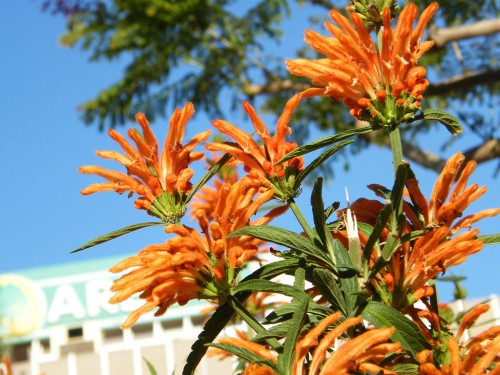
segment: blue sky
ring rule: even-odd
[[[78,193],[82,188],[98,180],[77,173],[78,166],[93,164],[113,166],[102,162],[93,152],[98,149],[117,149],[107,135],[98,131],[96,126],[85,126],[79,118],[76,106],[92,97],[100,90],[120,77],[124,63],[119,61],[88,64],[86,54],[77,49],[62,48],[57,41],[64,30],[64,20],[39,11],[40,2],[25,0],[0,0],[0,44],[2,51],[0,62],[0,90],[1,128],[0,146],[3,156],[0,195],[3,201],[0,217],[1,256],[0,273],[53,264],[60,264],[121,254],[132,254],[151,243],[163,242],[166,238],[160,228],[149,228],[77,254],[69,255],[70,251],[96,236],[124,226],[150,220],[142,211],[137,213],[128,197],[103,193],[84,198]],[[387,151],[373,147],[351,161],[350,172],[344,173],[341,166],[336,168],[336,180],[324,189],[326,203],[339,199],[344,206],[344,186],[348,187],[351,200],[364,196],[374,197],[365,187],[372,182],[392,186],[391,154]],[[461,266],[451,270],[455,274],[469,276],[464,284],[471,297],[481,297],[500,293],[498,265],[500,261],[500,246],[490,246]],[[489,187],[489,193],[469,209],[471,213],[489,206],[500,207],[500,199],[498,193],[499,179],[492,179],[494,164],[490,162],[479,167],[472,180]],[[414,167],[422,189],[428,196],[436,177],[434,173]],[[191,135],[208,127],[211,120],[201,114],[189,123]],[[486,220],[480,227],[483,233],[498,232],[500,218]],[[464,136],[446,155],[465,148],[476,141]],[[288,35],[301,43],[302,29],[288,22]],[[153,126],[160,140],[166,133],[167,120],[159,119]],[[442,132],[433,132],[424,140],[430,149],[436,145],[436,139],[446,135]],[[442,299],[449,301],[451,288],[440,283]],[[298,202],[306,211],[309,193],[306,189]],[[283,219],[276,223],[289,226],[290,220]],[[236,115],[236,120],[226,119],[238,123],[242,116]],[[126,128],[118,129],[124,133]]]

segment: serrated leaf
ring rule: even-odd
[[[185,198],[184,203],[188,203],[200,188],[216,174],[232,156],[229,154],[225,154],[209,169],[191,189],[189,193]]]
[[[294,232],[272,226],[247,226],[231,233],[228,237],[236,237],[245,235],[249,235],[259,239],[285,246],[288,248],[293,249],[329,264],[331,263],[330,259],[328,258],[323,250],[317,247],[308,239]]]
[[[340,204],[338,201],[335,201],[326,209],[324,213],[325,217],[325,220],[329,220],[327,219],[339,208]]]
[[[451,134],[455,136],[461,134],[463,131],[462,127],[458,119],[450,114],[441,110],[435,109],[427,109],[423,111],[423,116],[425,120],[434,120],[438,121],[444,125],[448,130]]]
[[[332,305],[333,309],[342,312],[343,316],[347,315],[345,307],[345,300],[340,289],[338,285],[338,281],[334,277],[333,273],[326,269],[322,268],[315,268],[313,271],[313,277],[314,283],[320,292],[323,297]]]
[[[382,232],[393,211],[392,203],[387,203],[380,212],[377,218],[375,226],[367,241],[363,254],[363,264],[365,265],[369,262],[371,255],[371,250],[374,245],[379,239]],[[379,269],[383,266],[384,258],[380,257],[372,268],[368,277],[370,278],[377,273]]]
[[[285,323],[277,325],[275,325],[270,328],[265,332],[261,333],[257,333],[251,341],[256,342],[262,342],[267,339],[271,338],[280,339],[286,336],[288,329],[286,322]]]
[[[152,363],[147,360],[147,359],[143,357],[143,361],[145,362],[147,367],[150,374],[151,375],[157,375],[157,372],[155,368],[152,364]]]
[[[250,363],[254,363],[268,367],[274,371],[278,371],[278,368],[275,363],[267,359],[263,358],[244,348],[238,347],[233,345],[218,343],[209,344],[210,347],[214,347],[225,351],[245,360]]]
[[[317,232],[322,243],[326,243],[326,228],[324,208],[324,203],[322,197],[322,184],[323,180],[322,177],[318,177],[315,182],[311,195],[311,203],[313,215],[313,219],[315,226],[316,232]]]
[[[499,244],[500,242],[500,234],[496,233],[498,234],[481,235],[477,237],[481,239],[482,239],[484,245],[488,245]]]
[[[337,144],[333,146],[315,159],[303,170],[297,175],[294,187],[294,189],[299,189],[300,185],[305,178],[317,168],[325,161],[346,146],[355,141],[351,140],[347,140],[349,141],[344,141]]]
[[[418,373],[419,366],[416,364],[406,363],[408,364],[398,364],[389,368],[389,370],[396,372],[399,375],[417,375]]]
[[[278,355],[278,365],[280,370],[279,373],[285,375],[291,374],[291,371],[294,358],[296,344],[305,320],[309,302],[312,299],[306,294],[305,297],[297,298],[297,303],[294,315],[293,314],[289,324],[289,328],[286,335],[287,339],[285,340],[283,353]]]
[[[217,336],[228,323],[235,311],[227,302],[217,308],[213,315],[209,318],[195,343],[191,346],[191,351],[187,358],[182,374],[185,375],[193,375],[196,368],[205,354],[208,348],[206,344],[213,342]],[[269,279],[280,275],[297,267],[300,261],[296,259],[286,259],[288,260],[278,261],[264,266],[255,271],[251,274],[244,278],[242,282],[260,278],[265,278]],[[237,296],[240,301],[245,301],[253,292],[244,292]]]
[[[212,343],[218,335],[225,327],[228,323],[234,312],[233,308],[227,303],[226,304],[219,306],[205,324],[202,331],[198,336],[198,338],[192,346],[191,351],[187,358],[182,374],[185,375],[193,375],[197,366],[205,354],[208,348],[207,344]]]
[[[272,324],[279,323],[283,322],[285,325],[287,320],[294,314],[296,310],[296,306],[297,302],[294,300],[286,304],[277,307],[271,312],[262,320],[262,324]],[[337,311],[328,307],[316,303],[312,300],[310,300],[308,308],[308,312],[313,316],[315,316],[323,318],[328,316]]]
[[[421,230],[416,230],[409,233],[405,234],[398,239],[395,244],[395,248],[397,248],[403,244],[407,242],[412,241],[420,237],[428,232],[428,230],[427,229],[423,229]]]
[[[300,299],[308,295],[303,291],[289,285],[276,283],[271,281],[265,280],[249,280],[247,281],[243,281],[233,288],[232,291],[233,295],[244,292],[253,292],[257,291],[266,292],[277,293]]]
[[[288,274],[295,270],[298,266],[299,267],[302,261],[300,258],[289,258],[291,259],[280,260],[267,264],[254,271],[252,274],[244,278],[242,281],[250,280],[255,279],[268,279],[279,275]]]
[[[380,302],[370,301],[365,307],[361,313],[361,316],[366,320],[378,328],[384,327],[395,327],[396,329],[391,339],[396,342],[400,342],[402,347],[407,350],[415,356],[418,353],[425,349],[432,349],[430,344],[421,333],[418,327],[409,319],[404,315],[390,306]]]
[[[90,241],[86,243],[82,246],[70,252],[70,254],[78,252],[83,250],[100,244],[114,239],[137,230],[147,227],[152,226],[163,226],[167,225],[163,222],[145,222],[143,223],[135,224],[116,230],[104,235],[97,237]]]
[[[355,128],[349,129],[331,136],[322,137],[308,144],[300,146],[285,156],[276,163],[277,165],[298,156],[300,156],[319,149],[353,136],[369,132],[373,130],[373,126],[370,125],[365,127],[359,128]]]
[[[394,211],[400,213],[402,209],[403,197],[405,185],[409,170],[409,165],[407,162],[403,161],[398,167],[396,172],[396,176],[392,191],[391,192],[391,202],[393,203]]]
[[[374,229],[371,225],[364,223],[362,223],[358,222],[358,230],[362,233],[368,238],[370,237]],[[377,239],[373,245],[370,247],[375,247],[378,255],[379,254],[380,256],[380,245],[378,239]]]
[[[335,241],[334,246],[334,252],[337,266],[339,270],[340,288],[344,294],[346,316],[350,316],[355,315],[355,309],[357,305],[357,297],[359,290],[358,277],[357,272],[353,272],[354,268],[353,264],[348,252],[339,241]]]

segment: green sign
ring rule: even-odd
[[[144,303],[138,297],[129,299],[119,304],[108,304],[109,299],[112,295],[110,288],[114,279],[120,276],[109,273],[107,269],[121,259],[121,257],[79,263],[66,266],[49,267],[9,274],[0,275],[0,336],[9,338],[34,337],[46,336],[49,328],[56,326],[80,326],[85,322],[99,320],[108,320],[108,326],[112,322],[118,325],[125,319],[128,314]],[[185,309],[180,312],[179,307],[175,305],[167,312],[170,318],[179,318],[186,315]],[[189,304],[201,307],[206,304],[199,301]],[[145,321],[152,319],[152,315],[147,315],[140,320]],[[198,315],[200,310],[196,309]]]

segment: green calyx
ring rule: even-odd
[[[421,110],[420,101],[416,98],[412,96],[407,92],[402,92],[400,98],[395,98],[391,95],[388,95],[384,102],[377,99],[372,99],[370,107],[363,109],[359,117],[361,120],[366,121],[373,125],[376,128],[380,129],[384,128],[389,129],[393,129],[401,124],[412,122],[415,118],[415,114]]]
[[[365,27],[369,32],[382,27],[382,17],[383,9],[387,7],[391,12],[391,19],[395,18],[397,13],[399,10],[399,6],[395,0],[351,0],[351,5],[346,6],[348,11],[358,14],[362,20]]]
[[[171,194],[165,191],[161,195],[154,200],[148,210],[148,213],[168,223],[178,223],[184,215],[186,211],[185,195],[176,191]]]
[[[283,169],[284,171],[284,176],[279,178],[277,174],[267,179],[271,183],[271,187],[275,190],[274,198],[280,200],[278,201],[286,202],[300,194],[300,187],[295,186],[296,184],[296,178],[298,173],[298,169],[287,166]]]

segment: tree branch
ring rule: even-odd
[[[250,96],[254,96],[262,94],[274,94],[282,92],[289,91],[295,92],[302,91],[311,87],[311,85],[307,83],[297,82],[293,82],[289,79],[284,79],[280,80],[276,80],[262,84],[249,84],[245,86],[245,93]]]
[[[476,71],[466,72],[448,79],[444,81],[432,84],[426,89],[425,95],[441,95],[455,90],[464,89],[474,86],[498,82],[500,81],[500,70],[493,70],[491,71]]]
[[[433,171],[437,173],[441,172],[444,167],[447,160],[434,153],[422,149],[410,142],[403,141],[402,142],[403,155],[408,160],[416,163],[425,168]],[[462,169],[469,160],[473,160],[478,164],[499,158],[500,158],[500,138],[491,139],[467,150],[463,152],[465,159],[465,163],[462,164]],[[371,144],[377,145],[383,147],[390,148],[391,146],[387,137],[384,137],[382,142],[380,142],[381,139],[375,132],[365,133],[366,134],[358,135]],[[355,127],[359,127],[366,126],[366,123],[359,121],[355,121]]]
[[[338,7],[333,4],[332,3],[331,1],[327,0],[309,0],[309,2],[313,5],[317,5],[322,7],[328,10],[334,9],[338,9]]]
[[[436,27],[431,27],[429,38],[435,42],[435,48],[441,48],[449,42],[496,33],[500,31],[500,19],[492,19],[490,20],[483,20],[470,24],[437,29]]]
[[[474,71],[455,76],[444,81],[429,85],[424,95],[432,96],[437,95],[442,95],[454,90],[465,89],[474,86],[487,84],[491,83],[500,82],[500,70],[493,70],[491,71]],[[289,91],[295,92],[302,91],[312,86],[309,83],[293,82],[287,78],[282,80],[277,80],[263,84],[248,84],[245,88],[245,93],[250,96],[255,96],[261,94],[275,94],[280,92]]]

